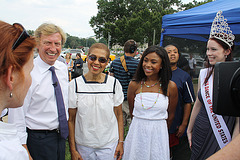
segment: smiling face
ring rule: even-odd
[[[60,34],[58,33],[53,33],[55,34],[47,35],[41,35],[40,41],[38,45],[37,44],[37,48],[39,51],[39,55],[44,62],[50,65],[53,65],[57,59],[61,52],[61,42],[62,38]]]
[[[225,62],[226,57],[225,56],[230,54],[230,50],[228,49],[229,50],[224,50],[224,48],[218,43],[214,40],[210,39],[207,44],[207,50],[206,54],[208,58],[209,62],[211,65],[215,65],[218,62]]]
[[[152,76],[158,76],[158,74],[160,70],[162,67],[162,59],[156,54],[158,53],[153,52],[148,54],[144,57],[142,66],[145,74],[147,77]]]
[[[171,45],[169,46],[168,46],[165,48],[168,54],[168,55],[170,62],[171,65],[177,64],[177,63],[179,59],[179,55],[178,50],[175,46]]]
[[[88,56],[87,60],[88,64],[88,68],[91,73],[95,75],[101,74],[107,65],[108,64],[107,55],[109,54],[103,49],[95,48],[93,49],[92,49],[90,54]],[[105,63],[103,63],[99,62],[99,58],[102,59],[100,58],[104,59],[103,58],[107,60]],[[96,60],[92,60],[94,59],[90,57],[96,57]]]

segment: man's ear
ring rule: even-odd
[[[7,70],[7,72],[4,79],[5,79],[5,84],[6,82],[7,88],[8,86],[11,91],[13,88],[13,78],[14,80],[13,76],[14,78],[13,73],[13,66],[10,66]]]

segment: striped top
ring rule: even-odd
[[[123,67],[121,63],[120,58],[115,59],[111,64],[110,66],[110,70],[108,70],[112,73],[114,73],[114,77],[118,79],[122,86],[124,95],[124,100],[127,100],[127,91],[129,83],[134,75],[138,65],[139,61],[130,56],[127,56],[125,55],[124,54],[127,67],[129,73],[126,72]]]

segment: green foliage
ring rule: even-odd
[[[91,38],[85,40],[88,42],[86,43],[86,47],[91,47],[92,44],[96,43],[95,39]]]
[[[105,38],[101,38],[99,41],[99,43],[105,43],[103,44],[107,45],[107,40]]]
[[[27,30],[28,34],[32,36],[34,36],[34,30]]]
[[[111,45],[118,44],[122,45],[129,39],[133,39],[142,44],[145,39],[148,44],[151,45],[153,44],[153,39],[154,29],[156,32],[156,44],[158,44],[160,40],[161,30],[162,16],[167,14],[171,14],[179,11],[188,9],[213,1],[211,0],[206,0],[202,2],[198,2],[195,0],[187,4],[183,4],[180,0],[97,0],[98,8],[98,12],[96,16],[93,16],[89,22],[95,33],[97,38],[103,37],[107,40],[110,33],[111,37]]]
[[[122,45],[129,39],[133,39],[139,42],[143,43],[144,37],[148,43],[152,45],[154,29],[156,32],[156,37],[160,37],[161,31],[161,26],[162,16],[166,14],[175,13],[173,12],[177,11],[172,8],[173,5],[180,5],[181,0],[110,0],[98,0],[98,11],[97,15],[92,17],[89,23],[93,29],[97,37],[103,37],[107,39],[109,33],[111,36],[111,44],[118,44]],[[156,43],[159,43],[160,39],[156,38]]]
[[[196,0],[193,0],[193,2],[189,2],[188,4],[182,4],[180,8],[178,9],[185,10],[190,9],[204,4],[210,2],[214,1],[212,0],[205,0],[201,2],[197,2]]]
[[[96,40],[92,38],[84,39],[86,38],[81,38],[81,39],[75,36],[70,36],[68,33],[67,36],[67,40],[64,47],[67,48],[78,48],[89,47],[93,44],[96,43]]]

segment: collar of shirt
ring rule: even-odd
[[[47,71],[48,71],[51,66],[51,65],[48,64],[41,59],[40,56],[39,56],[35,58],[36,62],[36,64],[38,64],[40,72],[41,72],[41,74]],[[56,70],[59,70],[60,68],[60,66],[57,60],[56,60],[53,66],[54,66]]]

